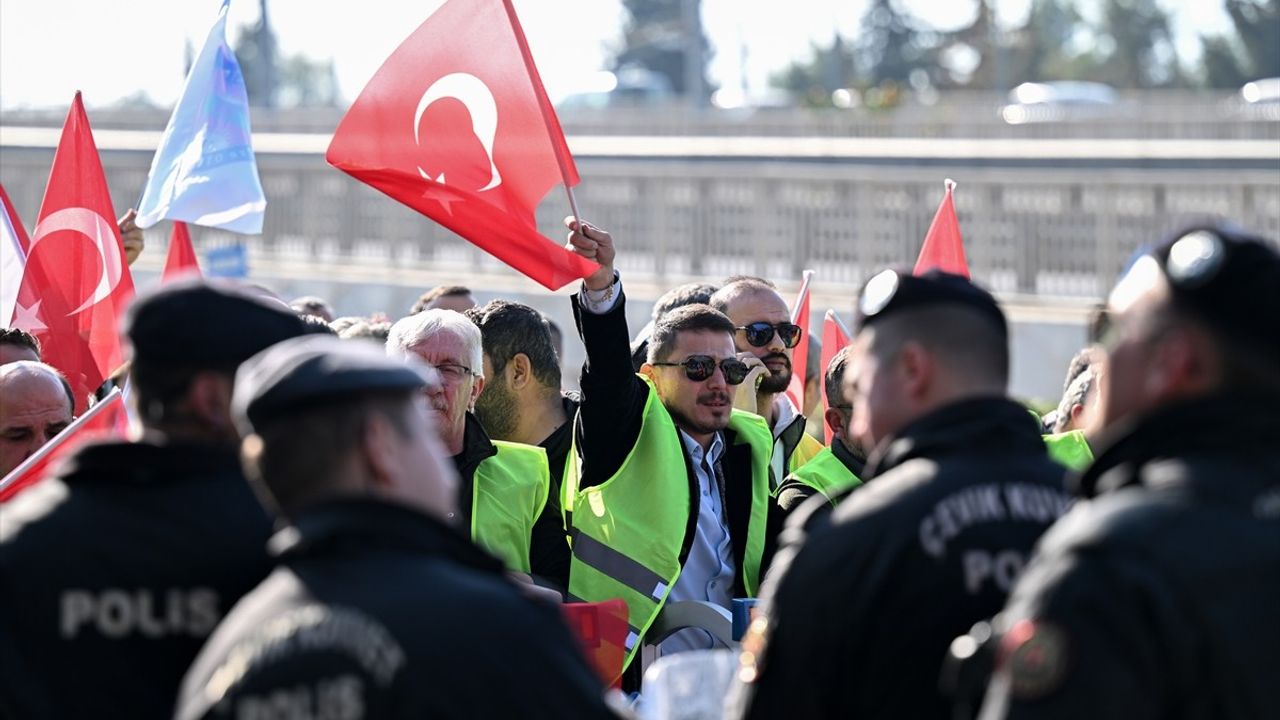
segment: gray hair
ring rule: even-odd
[[[1096,378],[1096,373],[1092,367],[1085,367],[1071,382],[1064,394],[1057,409],[1057,415],[1054,419],[1053,432],[1058,433],[1065,431],[1067,425],[1071,419],[1071,411],[1074,406],[1086,404]]]
[[[440,332],[449,332],[463,340],[474,376],[483,376],[483,351],[481,333],[478,327],[464,315],[455,311],[437,308],[420,312],[401,319],[391,326],[385,346],[388,355],[394,357],[405,357],[411,354],[413,349],[427,341]]]

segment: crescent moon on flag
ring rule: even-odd
[[[477,192],[482,192],[497,187],[502,180],[493,158],[493,148],[496,135],[498,114],[496,101],[488,86],[476,76],[465,73],[453,73],[437,79],[424,93],[417,106],[414,121],[414,142],[420,144],[419,129],[422,116],[431,103],[444,98],[453,98],[463,103],[469,111],[472,121],[472,130],[483,146],[490,164],[491,178],[488,184]],[[433,178],[419,166],[418,171],[423,178],[430,181],[444,183],[444,173],[437,178]]]
[[[120,282],[123,272],[120,253],[114,243],[109,244],[115,237],[114,226],[97,213],[81,206],[56,211],[39,222],[33,234],[28,252],[28,259],[32,256],[38,243],[51,234],[59,231],[68,230],[82,234],[96,245],[102,264],[102,272],[99,282],[92,295],[79,307],[69,313],[68,317],[79,313],[109,296]]]

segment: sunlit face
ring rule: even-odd
[[[723,371],[719,367],[704,381],[694,381],[686,377],[684,368],[679,366],[661,366],[645,365],[648,373],[653,380],[660,399],[679,427],[694,436],[710,434],[726,428],[731,415],[734,388],[726,382]],[[679,363],[694,355],[709,355],[719,363],[722,359],[737,358],[732,339],[726,332],[706,330],[678,332],[674,350],[665,362]]]
[[[736,327],[743,327],[759,321],[773,325],[790,322],[791,314],[784,300],[775,292],[759,290],[740,294],[729,303],[725,313]],[[785,391],[790,383],[792,374],[792,349],[787,348],[776,331],[766,346],[756,347],[748,343],[744,330],[735,330],[734,342],[738,352],[749,352],[761,359],[770,372],[761,384],[759,390],[766,393],[775,393]]]
[[[483,386],[483,381],[476,376],[483,372],[483,368],[473,368],[469,351],[463,338],[447,329],[442,329],[424,341],[410,348],[409,351],[438,370],[441,380],[440,384],[429,389],[427,393],[431,407],[436,413],[435,422],[446,444],[461,437],[464,430],[466,413],[473,405]]]
[[[853,411],[846,438],[852,444],[870,450],[885,438],[895,434],[911,420],[907,407],[907,395],[892,358],[887,359],[878,357],[875,351],[875,327],[861,331],[852,344],[851,356],[843,379],[845,396],[850,399]]]
[[[407,418],[409,427],[407,436],[396,435],[400,460],[398,464],[403,476],[400,480],[404,485],[404,491],[415,504],[443,520],[457,513],[457,473],[438,437],[438,431],[435,425],[437,414],[431,410],[426,397],[414,398]]]
[[[504,375],[493,373],[491,360],[486,352],[484,359],[485,384],[475,403],[475,415],[492,439],[503,440],[510,440],[515,432],[520,420],[520,404],[519,399],[509,386]]]
[[[52,376],[27,372],[11,372],[0,380],[0,476],[9,473],[69,425],[72,418],[70,401],[62,384]]]

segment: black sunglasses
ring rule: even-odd
[[[749,344],[755,347],[764,347],[773,339],[775,331],[786,348],[794,348],[799,342],[802,332],[802,328],[792,323],[779,323],[775,325],[762,321],[735,328],[744,331]]]
[[[715,370],[717,363],[714,358],[706,355],[692,355],[681,362],[656,362],[651,364],[657,366],[683,367],[687,378],[696,382],[704,381],[711,377]],[[749,371],[745,363],[735,358],[726,358],[718,363],[728,384],[735,385],[742,383]]]

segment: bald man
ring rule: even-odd
[[[55,368],[40,362],[24,360],[0,365],[0,427],[0,478],[9,473],[70,424],[73,417],[73,396],[66,379]]]

